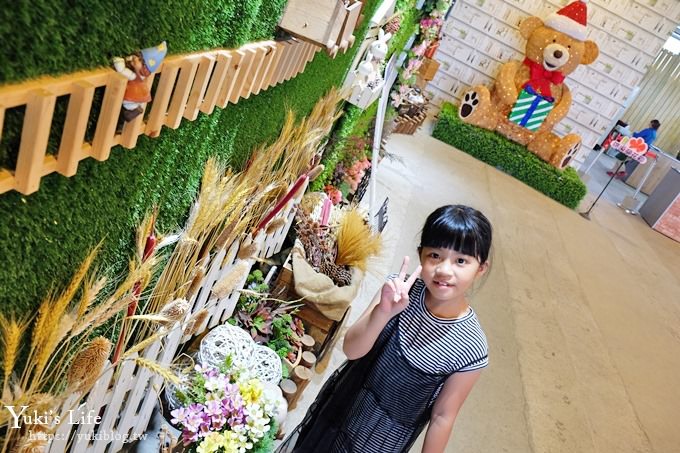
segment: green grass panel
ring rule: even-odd
[[[214,155],[238,168],[246,161],[253,148],[278,137],[287,107],[293,109],[299,117],[307,115],[315,103],[331,86],[340,84],[358,46],[332,60],[320,51],[303,73],[287,82],[207,116],[201,113],[195,122],[184,121],[177,130],[165,128],[156,140],[140,135],[136,149],[113,148],[109,160],[102,162],[89,159],[80,162],[77,175],[69,179],[55,173],[43,177],[39,191],[27,197],[11,191],[0,196],[0,248],[5,265],[0,268],[0,310],[22,312],[34,309],[51,287],[63,287],[92,246],[105,238],[98,263],[111,276],[123,274],[134,248],[134,230],[149,208],[156,204],[160,207],[159,229],[168,233],[184,225],[191,204],[199,187],[204,163],[209,156]],[[171,52],[222,46],[214,43],[225,40],[234,45],[251,40],[243,30],[247,27],[254,39],[263,39],[272,35],[285,1],[244,2],[236,15],[236,2],[174,0],[166,3],[148,1],[144,7],[130,2],[92,4],[86,9],[76,5],[66,15],[60,2],[43,1],[26,8],[19,4],[12,12],[0,11],[0,39],[8,38],[0,46],[0,62],[12,54],[13,44],[27,53],[22,64],[0,64],[0,80],[28,78],[48,73],[66,72],[108,63],[108,57],[100,55],[107,40],[118,55],[137,46],[138,36],[154,42],[163,33],[174,33],[172,42],[168,37]],[[22,26],[37,27],[43,23],[34,14],[47,18],[60,16],[60,22],[45,20],[51,31],[43,36],[57,35],[53,42],[41,43],[40,52],[54,53],[49,62],[32,53],[33,40],[12,28],[13,38],[6,24],[18,9]],[[369,0],[363,11],[369,16],[378,2]],[[366,20],[356,34],[358,43],[365,32]]]
[[[33,2],[16,2],[10,7],[0,9],[0,84],[48,75],[54,75],[109,65],[111,57],[126,55],[136,49],[155,45],[164,40],[168,42],[170,53],[183,53],[219,47],[237,47],[249,41],[271,37],[285,5],[283,0],[246,0],[238,2],[231,0],[147,0],[143,2],[127,0],[78,2],[59,0],[37,0]]]
[[[574,210],[587,193],[587,188],[573,168],[569,167],[563,171],[558,170],[540,159],[524,147],[509,140],[496,133],[463,123],[458,116],[458,108],[450,104],[444,104],[433,133],[433,137],[453,146],[494,167],[509,174],[542,193]]]
[[[388,60],[390,55],[395,52],[400,53],[411,36],[418,31],[419,22],[422,15],[422,11],[415,9],[416,0],[404,0],[406,1],[397,2],[397,9],[400,13],[400,28],[396,34],[392,37],[388,43],[389,45]]]
[[[259,13],[253,22],[250,34],[252,40],[269,38],[270,31],[279,23],[283,13],[288,0],[264,0],[260,6]]]

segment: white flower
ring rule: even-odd
[[[218,392],[222,393],[229,383],[229,378],[223,374],[219,374],[217,376],[206,379],[204,386],[207,391],[214,392]]]

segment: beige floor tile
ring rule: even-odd
[[[627,215],[613,204],[633,190],[621,183],[597,204],[590,222],[514,179],[430,137],[425,129],[414,136],[392,135],[387,148],[401,159],[382,161],[378,171],[378,202],[389,196],[389,222],[384,235],[385,251],[374,275],[369,275],[352,309],[351,321],[358,317],[382,283],[383,275],[398,269],[404,253],[414,257],[419,233],[426,215],[441,204],[460,203],[472,205],[486,213],[495,227],[493,266],[489,278],[471,299],[489,338],[491,363],[461,411],[447,452],[490,453],[680,452],[680,389],[677,384],[680,373],[680,245],[650,229],[641,218]],[[285,426],[289,429],[298,424],[325,378],[345,359],[338,345],[324,375],[316,375],[295,411],[290,414]],[[589,182],[589,189],[595,193],[606,181],[600,175]],[[580,207],[586,209],[595,196],[589,194]]]

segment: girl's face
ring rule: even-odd
[[[477,258],[457,252],[447,248],[439,248],[423,247],[420,254],[422,268],[421,277],[433,297],[438,300],[456,300],[465,296],[466,291],[470,288],[476,277],[482,275],[488,269],[488,263],[480,264]]]

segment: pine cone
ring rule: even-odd
[[[348,267],[344,266],[337,265],[333,260],[325,259],[322,263],[320,268],[320,272],[330,277],[333,281],[338,287],[347,286],[351,284],[351,279],[352,275]]]

